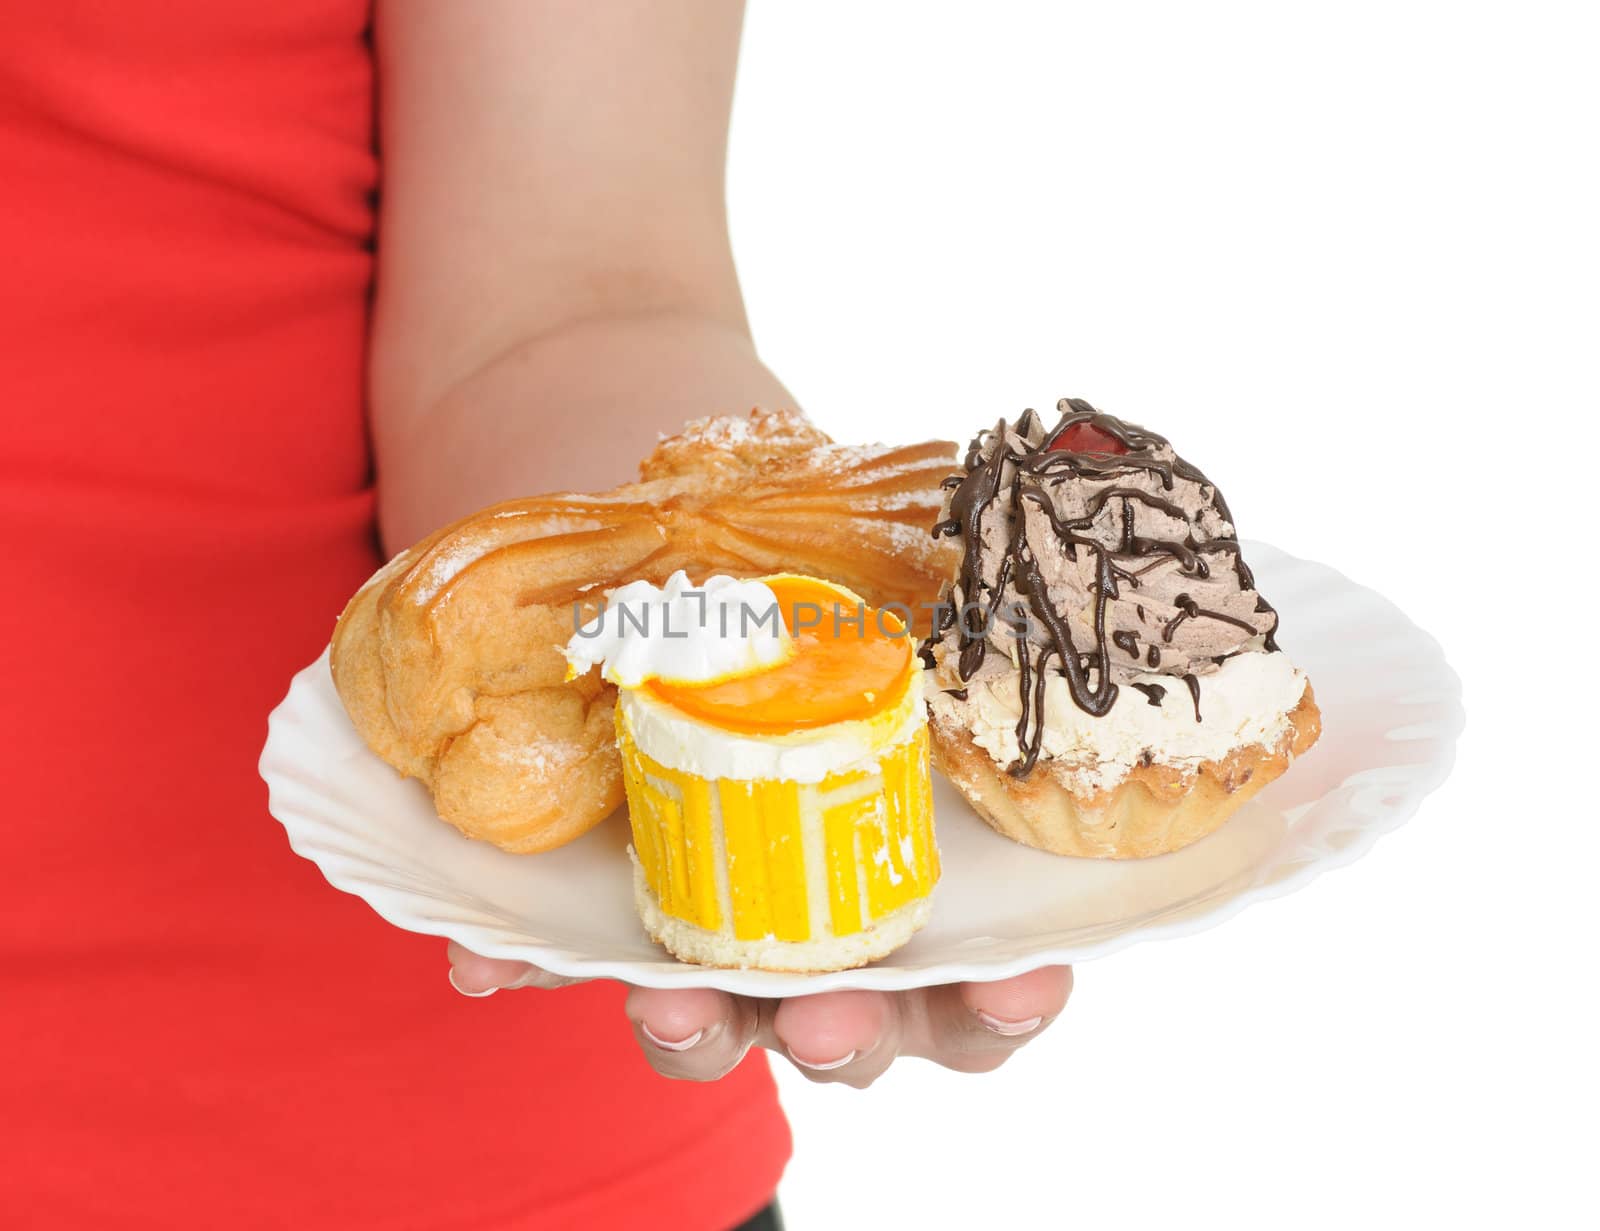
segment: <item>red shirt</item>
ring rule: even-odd
[[[616,983],[466,1000],[447,987],[443,942],[394,930],[291,853],[254,770],[269,713],[294,671],[320,653],[340,605],[377,564],[362,384],[376,181],[367,5],[356,0],[98,2],[6,3],[0,60],[0,398],[7,428],[0,442],[0,860],[0,1225],[48,1228],[723,1228],[769,1199],[788,1153],[789,1137],[759,1055],[719,1084],[693,1085],[659,1079],[636,1053]]]

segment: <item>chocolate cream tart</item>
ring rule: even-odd
[[[860,966],[902,946],[927,919],[940,868],[933,828],[923,677],[912,637],[892,614],[877,612],[844,588],[814,578],[785,575],[747,582],[719,576],[696,588],[680,572],[662,589],[636,582],[612,594],[606,610],[567,645],[575,673],[597,664],[620,687],[615,720],[630,816],[636,905],[648,933],[681,960],[707,965],[790,971],[830,971]],[[630,607],[657,617],[653,629],[620,613]]]
[[[1277,646],[1278,616],[1256,589],[1221,491],[1160,436],[1067,398],[1053,427],[1031,410],[978,435],[969,446],[963,472],[947,479],[948,499],[934,535],[959,537],[964,559],[922,655],[932,670],[930,697],[933,760],[995,829],[1020,842],[1061,854],[1120,858],[1150,856],[1180,848],[1208,834],[1317,740],[1321,722],[1309,682]]]

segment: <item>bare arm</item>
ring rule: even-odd
[[[382,0],[377,16],[383,180],[370,389],[382,532],[391,550],[492,501],[553,490],[592,490],[628,480],[658,435],[691,417],[794,402],[754,354],[728,242],[722,169],[743,5],[725,0],[666,5],[650,0],[475,0],[470,4]]]
[[[382,530],[391,550],[493,500],[559,489],[594,489],[628,479],[657,434],[692,416],[793,403],[754,354],[729,249],[723,201],[723,162],[742,6],[725,0],[379,0],[378,33],[384,173],[371,394]],[[783,1051],[816,1079],[866,1085],[904,1052],[970,1071],[994,1068],[1063,1007],[1071,974],[1057,969],[994,983],[893,994],[848,992],[763,1003],[706,990],[633,990],[627,1006],[645,1057],[669,1076],[706,1080],[728,1073],[752,1044]],[[468,995],[566,982],[517,963],[489,960],[452,946],[453,982]]]

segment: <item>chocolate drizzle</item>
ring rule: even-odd
[[[1200,706],[1200,686],[1198,678],[1192,674],[1185,674],[1182,678],[1192,697],[1196,723],[1202,721]]]
[[[951,610],[934,631],[935,641],[954,628],[957,673],[964,684],[982,668],[998,622],[1012,625],[1021,709],[1017,735],[1021,755],[1009,772],[1026,777],[1040,755],[1043,736],[1043,698],[1049,677],[1063,677],[1074,704],[1095,717],[1106,715],[1119,696],[1115,674],[1140,670],[1140,635],[1129,629],[1108,630],[1108,604],[1126,591],[1141,591],[1154,569],[1172,570],[1194,581],[1195,593],[1218,594],[1212,567],[1226,556],[1240,591],[1253,591],[1253,578],[1241,556],[1226,504],[1216,486],[1157,434],[1098,411],[1078,398],[1059,402],[1060,419],[1047,433],[1031,408],[1010,428],[1006,421],[972,439],[961,474],[950,477],[946,517],[932,529],[935,537],[960,535],[964,552]],[[1158,594],[1145,638],[1144,668],[1159,669],[1163,652],[1186,621],[1214,621],[1265,639],[1265,649],[1275,650],[1276,613],[1257,595],[1254,614],[1272,617],[1267,628],[1181,593],[1170,603]],[[1094,568],[1074,574],[1090,596],[1082,610],[1064,610],[1052,595],[1038,553],[1075,563],[1091,559]],[[1006,537],[998,562],[986,557],[983,533],[989,511],[999,512]],[[1133,683],[1157,706],[1167,693],[1160,685]],[[1183,677],[1200,720],[1199,680],[1187,672]],[[1194,488],[1176,490],[1179,479],[1199,488],[1200,513],[1193,513]],[[1167,671],[1185,672],[1189,649]],[[1135,608],[1144,625],[1148,593]],[[1114,667],[1109,645],[1126,656]],[[1081,494],[1063,485],[1094,484]]]
[[[1201,608],[1188,594],[1179,594],[1175,600],[1175,604],[1179,609],[1179,613],[1163,627],[1162,636],[1163,642],[1170,644],[1175,630],[1185,619],[1198,618],[1207,618],[1219,620],[1235,625],[1253,636],[1256,630],[1249,622],[1218,612]]]
[[[1134,682],[1129,686],[1145,694],[1150,705],[1159,707],[1166,693],[1166,689],[1160,685],[1147,683]]]

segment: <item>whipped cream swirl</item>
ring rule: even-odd
[[[1049,430],[1030,409],[1011,427],[1004,421],[972,440],[962,473],[945,482],[951,491],[934,535],[961,535],[965,551],[959,577],[926,651],[955,656],[959,680],[977,677],[992,647],[1000,659],[985,674],[1015,668],[1021,705],[1014,776],[1026,776],[1041,753],[1046,683],[1063,676],[1074,705],[1091,716],[1104,716],[1117,700],[1120,686],[1136,687],[1152,705],[1160,705],[1167,690],[1149,682],[1152,674],[1183,681],[1200,720],[1200,680],[1241,651],[1273,651],[1278,616],[1254,588],[1223,496],[1204,474],[1176,454],[1165,438],[1100,412],[1080,399],[1059,402],[1060,420]]]
[[[645,581],[633,581],[610,592],[600,612],[576,631],[563,650],[572,679],[599,665],[604,679],[625,688],[635,688],[652,679],[671,684],[706,683],[753,674],[784,663],[795,653],[793,638],[784,625],[776,596],[767,584],[718,575],[695,587],[680,569],[661,588]]]

